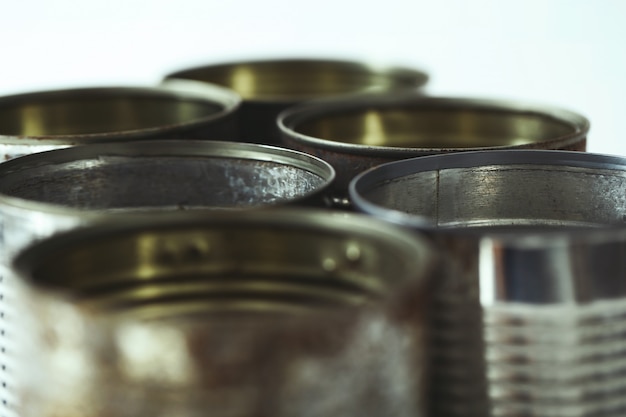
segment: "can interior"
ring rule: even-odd
[[[33,137],[109,133],[153,128],[186,123],[217,114],[225,109],[221,104],[196,99],[171,96],[164,94],[137,94],[123,93],[117,94],[75,91],[63,93],[26,96],[22,98],[0,103],[0,135]]]
[[[519,164],[497,165],[463,168],[452,168],[415,172],[376,182],[366,188],[359,189],[359,194],[369,202],[386,209],[396,210],[425,218],[438,227],[567,226],[595,226],[623,223],[626,218],[626,171],[617,169],[587,169],[581,167]],[[414,164],[417,171],[419,159]]]
[[[183,209],[198,207],[213,208],[241,208],[274,204],[290,201],[311,194],[326,185],[328,180],[313,172],[285,163],[252,159],[203,156],[103,156],[66,162],[37,164],[5,174],[0,181],[0,194],[30,201],[80,209],[125,209],[158,208]]]
[[[179,78],[212,83],[227,87],[235,91],[245,99],[292,99],[296,100],[365,91],[373,89],[389,89],[395,87],[417,87],[426,83],[426,75],[417,71],[377,71],[362,64],[334,61],[280,60],[274,61],[242,62],[244,63],[209,66],[181,71],[171,75],[170,78]]]
[[[36,287],[45,289],[47,294],[61,294],[66,298],[97,310],[125,312],[150,318],[219,312],[280,312],[305,311],[322,307],[363,305],[384,295],[391,285],[419,274],[411,265],[420,256],[377,236],[359,237],[346,231],[244,223],[219,224],[208,227],[197,223],[177,227],[155,228],[87,235],[63,241],[46,242],[20,262],[27,267],[28,281]]]
[[[576,133],[575,126],[543,114],[528,112],[503,111],[483,109],[440,108],[436,109],[408,105],[404,107],[386,107],[343,110],[309,117],[292,127],[296,132],[312,137],[331,141],[358,145],[415,148],[476,148],[487,147],[520,146],[547,141]]]

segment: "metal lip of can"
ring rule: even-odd
[[[102,223],[44,240],[21,253],[15,264],[25,307],[37,319],[27,322],[38,331],[23,333],[26,338],[43,331],[50,336],[29,345],[23,354],[34,354],[34,362],[25,357],[22,378],[32,378],[23,388],[25,417],[52,406],[57,410],[81,408],[88,415],[101,415],[104,409],[122,416],[151,415],[155,408],[191,415],[193,411],[215,405],[216,415],[228,415],[233,410],[267,411],[269,415],[290,416],[305,408],[310,416],[327,416],[329,410],[355,410],[354,416],[374,408],[386,416],[420,412],[423,407],[423,311],[434,254],[428,242],[412,233],[361,215],[322,211],[278,210],[252,212],[243,217],[232,212],[198,212],[150,214],[143,218]],[[79,357],[83,367],[67,369],[63,354]],[[236,393],[237,401],[226,401],[223,395]],[[371,388],[380,384],[380,392],[372,399]],[[311,398],[311,390],[327,395]]]
[[[527,237],[539,234],[547,238],[552,237],[558,239],[564,235],[573,237],[580,236],[588,237],[606,235],[608,230],[623,224],[624,220],[616,206],[611,218],[595,219],[591,218],[579,222],[575,221],[552,225],[539,223],[534,225],[529,222],[518,229],[513,223],[510,230],[506,224],[492,225],[471,224],[460,219],[455,223],[440,225],[436,213],[426,214],[418,209],[414,211],[393,207],[374,201],[369,195],[377,188],[384,187],[392,181],[404,178],[409,179],[432,173],[436,175],[445,170],[454,170],[458,171],[480,169],[496,171],[502,168],[520,169],[524,167],[549,170],[566,173],[568,169],[575,173],[619,173],[626,172],[626,158],[620,156],[557,150],[516,150],[478,151],[425,156],[386,163],[372,168],[357,175],[351,182],[348,190],[352,204],[361,211],[409,227],[445,234],[457,235],[461,234],[479,236],[491,235],[521,245],[532,245],[534,240]],[[542,224],[549,227],[541,230]]]
[[[181,70],[166,75],[165,79],[186,79],[213,83],[230,88],[237,92],[248,102],[279,102],[294,103],[315,98],[380,90],[418,89],[428,82],[428,75],[420,70],[410,68],[371,64],[357,61],[319,58],[276,58],[274,59],[252,60],[224,63],[219,63]]]
[[[111,207],[104,207],[123,188],[113,185],[98,207],[91,207],[88,200],[96,188],[121,177],[113,171],[105,171],[109,166],[126,170],[136,167],[135,178],[126,180],[127,185],[134,181],[148,188],[147,194],[141,188],[136,188],[137,197],[131,194],[129,198],[142,200],[142,195],[151,195],[155,180],[149,177],[150,172],[167,170],[162,161],[173,160],[182,169],[187,161],[209,165],[222,161],[232,161],[231,166],[219,167],[226,176],[224,180],[242,180],[230,176],[241,167],[241,177],[245,174],[246,163],[259,165],[254,172],[273,170],[267,185],[270,189],[251,190],[253,199],[239,206],[227,199],[222,205],[210,206],[212,195],[200,198],[200,202],[187,208],[207,208],[244,209],[265,207],[282,204],[315,204],[324,205],[323,193],[333,183],[335,176],[334,169],[326,162],[313,156],[293,150],[265,145],[231,142],[192,140],[144,140],[114,143],[99,143],[35,153],[10,160],[0,165],[0,211],[13,210],[18,217],[39,213],[56,213],[65,217],[88,218],[97,218],[111,212]],[[127,209],[157,210],[176,207],[179,202],[176,198],[191,198],[196,191],[184,189],[178,197],[164,196],[150,205]],[[171,186],[181,187],[196,177],[209,174],[193,171],[182,171],[174,166],[180,178],[172,180]],[[272,194],[273,181],[279,181],[282,177],[295,187],[292,195]],[[76,201],[63,199],[74,196],[72,188],[83,187],[85,197]],[[210,185],[221,190],[235,190],[236,185],[227,182]],[[52,202],[46,196],[55,181],[58,193]],[[116,211],[126,209],[123,198],[117,202]],[[251,178],[250,187],[263,184],[260,179]],[[88,183],[81,173],[92,175],[94,182]],[[314,183],[307,182],[308,175],[315,179]],[[144,162],[146,169],[139,166],[139,162]],[[303,183],[302,187],[297,188],[298,183]]]
[[[157,87],[141,86],[115,86],[77,88],[26,93],[0,97],[0,143],[6,145],[71,145],[97,142],[130,140],[134,139],[178,137],[181,132],[205,127],[234,115],[240,106],[241,98],[234,92],[222,87],[187,81],[173,81]]]
[[[449,152],[527,148],[585,150],[585,141],[590,125],[588,119],[577,113],[558,107],[527,102],[476,98],[446,97],[430,97],[407,92],[397,93],[377,93],[312,101],[284,111],[279,117],[277,122],[284,139],[309,148],[318,148],[339,153],[400,159]],[[336,129],[335,138],[324,137],[303,131],[303,124],[308,131]],[[525,121],[533,122],[535,131],[517,132],[524,129]],[[442,145],[437,143],[437,135],[450,135],[446,140],[449,144]],[[434,112],[442,122],[428,126],[429,120]],[[393,132],[393,120],[404,121],[397,133]],[[388,144],[385,129],[390,129],[389,136],[393,141]],[[496,118],[500,118],[500,126],[492,124]],[[367,138],[368,131],[372,132],[371,137]],[[396,133],[400,139],[393,139]],[[545,137],[536,137],[540,133]],[[365,138],[358,136],[365,133]]]
[[[146,213],[141,216],[116,216],[115,220],[101,219],[86,226],[63,232],[35,243],[18,255],[14,262],[19,275],[27,276],[36,271],[46,273],[33,266],[36,259],[52,261],[46,254],[51,251],[60,253],[68,247],[72,250],[84,251],[83,245],[93,245],[100,248],[98,241],[127,236],[140,241],[146,233],[163,233],[160,242],[165,246],[156,245],[142,249],[153,253],[154,257],[135,259],[139,264],[149,259],[156,264],[163,264],[165,274],[177,274],[180,260],[190,262],[190,268],[194,268],[194,259],[201,263],[208,259],[195,259],[198,254],[191,251],[180,253],[181,259],[162,256],[160,250],[189,249],[187,243],[194,241],[178,238],[168,239],[180,229],[185,234],[200,239],[214,235],[203,235],[204,228],[221,235],[231,228],[239,233],[260,233],[265,238],[271,238],[270,232],[275,231],[280,238],[286,240],[296,240],[300,234],[309,236],[311,245],[318,245],[326,236],[336,241],[328,253],[322,244],[316,253],[309,253],[297,247],[284,247],[285,251],[299,252],[303,259],[309,259],[321,275],[345,275],[346,280],[363,279],[361,285],[377,297],[382,294],[385,303],[393,303],[386,296],[391,288],[405,285],[426,290],[428,286],[427,274],[436,264],[437,256],[427,239],[394,225],[357,213],[335,212],[312,208],[278,208],[280,209],[251,211],[242,216],[237,212],[196,210],[185,212],[156,212]],[[241,256],[264,265],[266,261],[281,261],[291,264],[297,264],[297,260],[288,258],[257,241],[250,241],[245,245],[258,246],[259,252],[236,251],[223,253],[224,257],[234,257]],[[389,268],[397,268],[400,273],[388,282],[375,275],[364,274],[359,278],[353,274],[373,265],[377,262],[390,263]],[[397,253],[399,257],[392,264],[387,256],[382,256],[370,247],[366,253],[358,248],[360,240],[374,244],[387,245],[388,254]],[[49,292],[55,285],[42,284],[43,297],[58,298],[69,303],[77,302],[75,298],[66,294],[71,294],[72,289]],[[307,268],[300,270],[294,265],[294,269],[286,268],[286,273],[292,274],[305,273]],[[94,258],[110,258],[106,251],[93,252]],[[250,273],[244,268],[239,270],[236,265],[227,263],[228,267],[244,274]],[[236,245],[244,243],[228,238],[223,245]],[[40,285],[28,279],[28,285],[36,289]],[[217,246],[206,246],[207,256],[212,249],[219,250]],[[268,259],[258,253],[268,251]],[[111,270],[115,269],[117,265],[111,265]],[[134,254],[126,254],[129,259]],[[332,266],[328,258],[333,258]]]

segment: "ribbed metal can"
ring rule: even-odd
[[[17,156],[64,147],[101,142],[116,142],[145,139],[197,139],[234,140],[237,135],[237,113],[242,99],[234,92],[222,87],[199,83],[179,81],[168,83],[158,87],[96,87],[34,92],[0,97],[0,159],[7,160]]]
[[[331,163],[337,171],[336,192],[339,198],[346,197],[349,182],[356,175],[376,165],[393,161],[427,155],[457,152],[522,148],[586,151],[586,139],[590,122],[582,115],[557,107],[526,102],[467,98],[431,97],[405,92],[369,94],[357,97],[320,100],[289,109],[280,114],[278,121],[284,146],[313,154]]]
[[[428,77],[423,71],[417,69],[371,64],[364,62],[332,59],[296,58],[285,58],[219,63],[176,71],[166,76],[166,80],[177,79],[191,80],[221,85],[234,90],[242,96],[241,123],[240,140],[273,144],[280,144],[280,135],[276,126],[276,119],[279,113],[287,108],[304,101],[318,98],[375,91],[417,90],[427,83]]]
[[[626,263],[626,158],[577,152],[509,150],[431,156],[381,165],[356,177],[349,188],[354,206],[372,215],[429,234],[442,251],[445,267],[434,289],[432,317],[432,416],[560,416],[564,417],[617,416],[624,414],[626,339],[626,286],[623,281]]]
[[[14,338],[22,329],[19,315],[14,313],[13,288],[8,267],[14,254],[34,241],[62,231],[102,219],[135,213],[139,217],[148,212],[160,211],[229,210],[240,212],[283,205],[325,206],[325,191],[333,181],[334,171],[326,162],[296,151],[263,145],[213,141],[167,140],[145,140],[132,142],[94,144],[42,152],[17,158],[0,164],[0,266],[2,270],[0,282],[0,304],[1,398],[9,413],[13,407],[13,379],[18,371],[14,369]]]
[[[258,415],[323,417],[334,414],[348,417],[425,416],[425,391],[426,301],[436,257],[426,239],[362,215],[314,210],[277,209],[245,212],[210,212],[162,213],[90,226],[41,241],[20,254],[16,262],[18,289],[24,321],[20,379],[23,417],[63,415],[134,417],[141,416],[207,416],[249,417]]]

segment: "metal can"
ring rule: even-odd
[[[326,162],[300,152],[262,145],[231,142],[176,140],[147,140],[133,142],[92,144],[38,153],[17,158],[0,164],[0,356],[2,362],[0,398],[12,408],[12,379],[17,372],[10,369],[13,365],[9,352],[17,333],[21,332],[20,316],[11,313],[15,303],[10,301],[12,290],[10,275],[6,270],[14,254],[32,242],[55,233],[106,218],[136,213],[140,217],[147,211],[185,211],[201,209],[221,209],[237,211],[282,205],[324,206],[325,191],[334,179],[334,170]]]
[[[237,121],[235,117],[242,99],[232,91],[222,87],[180,81],[157,87],[98,87],[35,92],[0,97],[0,156],[4,161],[17,156],[51,149],[100,142],[115,142],[144,139],[201,139],[232,140],[236,138]]]
[[[414,93],[395,94],[387,93],[366,95],[358,97],[322,100],[315,103],[309,103],[287,110],[280,115],[278,122],[284,145],[315,155],[330,162],[337,171],[336,191],[340,198],[346,196],[349,182],[357,174],[373,166],[392,161],[427,155],[453,152],[515,148],[557,149],[585,151],[589,121],[581,115],[564,109],[530,103],[466,98],[425,97]]]
[[[221,63],[181,70],[167,75],[166,79],[185,79],[212,83],[231,88],[242,96],[241,123],[240,140],[273,144],[280,144],[280,137],[276,125],[276,118],[280,112],[291,106],[310,99],[380,90],[389,90],[418,89],[427,82],[428,77],[423,71],[407,68],[382,66],[352,61],[325,59],[272,59],[270,60],[244,61],[229,63]]]
[[[21,371],[22,417],[69,415],[79,409],[82,416],[205,416],[209,409],[212,416],[295,416],[424,416],[424,390],[425,302],[435,256],[426,240],[365,216],[324,211],[280,210],[247,212],[171,213],[96,225],[44,240],[22,253],[16,262],[23,308],[27,321]]]
[[[446,268],[434,289],[432,317],[432,416],[566,416],[621,415],[624,408],[623,394],[626,351],[626,287],[622,276],[626,266],[626,158],[566,151],[510,150],[430,156],[381,165],[357,176],[350,185],[350,196],[357,209],[429,234],[442,251]]]

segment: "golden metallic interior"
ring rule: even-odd
[[[321,97],[332,95],[398,87],[419,87],[427,81],[426,75],[418,71],[402,70],[378,71],[361,64],[335,61],[297,60],[279,60],[275,61],[245,62],[236,64],[209,66],[177,72],[169,77],[188,79],[213,83],[227,87],[237,92],[245,99],[301,99]]]
[[[541,114],[493,111],[477,109],[429,109],[417,107],[403,108],[373,108],[338,112],[321,116],[312,117],[293,127],[297,132],[312,137],[332,141],[358,145],[415,148],[471,148],[513,146],[541,142],[574,133],[575,128],[563,122]]]
[[[184,228],[150,229],[123,233],[88,236],[65,244],[53,243],[31,265],[32,281],[36,286],[59,291],[91,308],[156,318],[212,312],[266,312],[306,311],[324,306],[360,305],[377,298],[395,281],[406,279],[408,274],[416,274],[413,268],[406,268],[420,256],[376,236],[357,237],[345,230],[304,229],[296,227],[282,228],[270,225],[233,225],[204,227],[195,223]]]
[[[152,96],[127,94],[82,94],[69,92],[65,94],[44,95],[17,101],[0,103],[0,135],[15,136],[47,136],[93,134],[128,131],[185,123],[215,114],[224,109],[219,105],[191,99],[185,99],[156,94]]]

